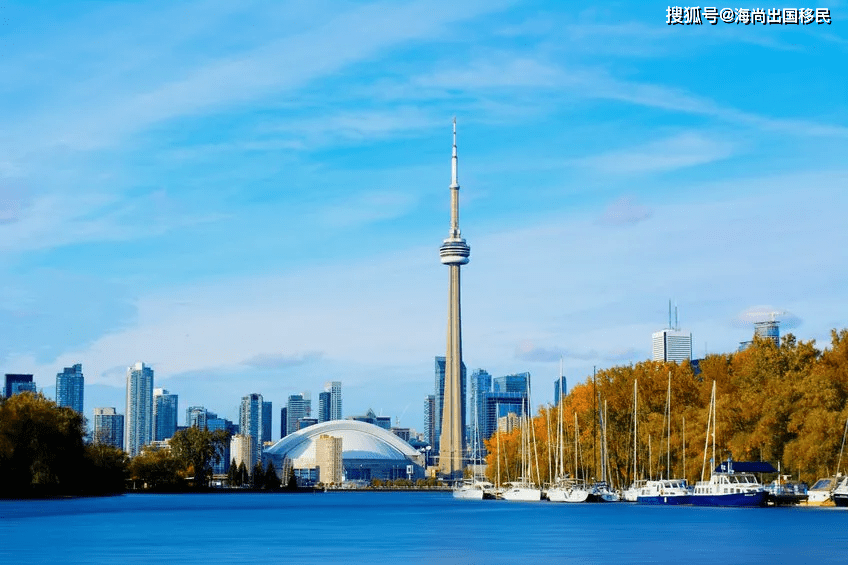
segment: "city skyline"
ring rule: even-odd
[[[433,392],[432,358],[444,352],[444,269],[432,259],[447,224],[445,148],[453,115],[461,125],[463,156],[463,231],[473,235],[475,263],[463,273],[463,361],[497,376],[529,371],[538,384],[557,379],[560,355],[569,388],[599,368],[651,359],[651,335],[664,327],[667,300],[678,301],[695,357],[734,350],[754,333],[752,325],[738,325],[739,314],[762,303],[797,315],[792,334],[827,348],[831,328],[845,328],[848,235],[839,228],[848,197],[846,78],[838,71],[846,54],[844,1],[832,4],[833,25],[667,25],[665,5],[572,3],[432,2],[296,5],[258,2],[246,7],[206,0],[178,5],[66,4],[54,10],[17,2],[5,4],[0,156],[0,373],[31,374],[46,390],[62,367],[84,364],[86,418],[96,406],[124,407],[120,399],[127,365],[140,358],[156,371],[156,385],[178,393],[183,406],[206,405],[235,422],[241,397],[256,390],[280,408],[295,391],[319,391],[327,379],[341,378],[350,414],[372,408],[423,431],[422,399]],[[552,386],[534,388],[534,405],[553,402]]]

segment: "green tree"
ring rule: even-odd
[[[238,485],[242,486],[249,483],[249,477],[247,469],[243,460],[239,465],[237,473],[238,479]]]
[[[221,460],[229,434],[222,430],[211,431],[192,426],[186,429],[178,431],[169,441],[173,455],[182,465],[184,470],[189,476],[193,476],[195,486],[199,488],[208,487],[212,475],[213,465]]]
[[[24,496],[79,493],[84,489],[80,478],[85,468],[85,451],[83,442],[84,418],[70,408],[61,408],[42,395],[25,392],[0,401],[0,496]]]
[[[228,473],[228,483],[230,487],[241,486],[240,478],[238,474],[238,466],[236,463],[235,458],[233,458],[229,466]]]
[[[272,462],[270,461],[265,469],[262,482],[262,489],[275,490],[280,488],[281,484],[280,480],[277,474]]]
[[[251,470],[250,481],[251,487],[256,488],[261,488],[263,483],[264,471],[260,461],[258,461]]]
[[[168,449],[145,449],[131,460],[129,467],[130,477],[140,488],[155,490],[177,490],[183,487],[184,481],[181,473],[185,470],[181,461],[172,455]]]
[[[126,481],[129,476],[129,458],[123,450],[109,445],[98,443],[94,443],[85,446],[85,465],[83,479],[86,492],[94,494],[103,494],[120,492],[125,489]]]

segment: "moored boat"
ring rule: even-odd
[[[518,482],[509,484],[502,492],[502,498],[508,501],[537,502],[541,500],[541,489],[526,481],[519,480]]]
[[[822,478],[816,481],[813,486],[808,489],[808,496],[805,505],[812,506],[831,506],[835,505],[832,495],[842,479],[842,475]]]
[[[586,485],[575,480],[565,480],[547,490],[547,497],[550,502],[560,502],[575,503],[586,502],[589,496],[590,492]]]
[[[832,494],[832,499],[836,507],[848,507],[848,478],[844,478],[840,483],[834,490]]]
[[[685,479],[648,480],[645,485],[640,489],[636,500],[638,504],[653,505],[677,505],[690,504],[691,500],[692,489],[687,483]]]
[[[806,484],[800,482],[792,481],[788,475],[779,475],[777,479],[765,486],[767,493],[767,502],[769,505],[780,506],[794,505],[804,503],[808,497],[808,489]]]
[[[736,472],[731,458],[713,471],[708,481],[699,481],[695,486],[690,498],[691,504],[698,506],[758,507],[766,504],[766,492],[763,486],[751,472]],[[740,467],[745,463],[738,463]]]
[[[487,490],[491,489],[493,485],[489,481],[466,480],[455,487],[452,492],[454,498],[464,500],[482,500]]]

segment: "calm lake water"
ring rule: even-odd
[[[349,492],[321,494],[257,494],[127,495],[119,497],[38,501],[0,501],[0,563],[155,563],[176,558],[184,562],[223,565],[238,563],[446,563],[469,564],[518,563],[711,563],[845,563],[848,559],[848,508],[788,508],[732,509],[640,506],[629,504],[595,504],[511,503],[503,501],[455,501],[449,493]]]

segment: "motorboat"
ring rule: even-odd
[[[690,487],[685,479],[663,479],[646,481],[645,485],[640,489],[636,500],[638,504],[653,505],[679,505],[690,504],[692,492],[692,488]]]
[[[848,478],[844,478],[834,490],[832,493],[832,499],[836,507],[848,507]]]
[[[698,506],[722,506],[745,507],[765,506],[767,493],[763,486],[752,472],[737,472],[734,468],[734,463],[731,458],[713,471],[709,480],[697,482],[690,498],[691,504]],[[740,471],[744,471],[745,463],[736,463]]]
[[[808,496],[805,504],[809,506],[833,506],[834,502],[832,494],[844,477],[837,475],[818,479],[808,490]]]

